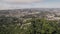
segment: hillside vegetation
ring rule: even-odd
[[[30,18],[25,19],[27,18],[22,18],[12,17],[0,16],[0,34],[60,34],[60,22],[53,20],[55,21],[47,20],[44,18],[32,18],[28,19]]]

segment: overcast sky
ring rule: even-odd
[[[27,8],[60,8],[60,0],[0,0],[0,10],[9,9],[14,9]]]

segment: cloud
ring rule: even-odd
[[[31,8],[32,7],[32,3],[34,5],[33,3],[40,2],[44,0],[0,0],[0,10],[8,9],[12,9],[23,8]],[[29,4],[24,4],[27,3]]]
[[[0,1],[11,3],[28,3],[37,2],[44,1],[42,0],[2,0]]]
[[[14,9],[27,8],[60,8],[60,4],[59,6],[60,2],[60,1],[58,2],[59,1],[55,2],[53,2],[55,1],[51,2],[48,0],[44,1],[46,0],[0,0],[0,10],[10,9]],[[47,1],[48,1],[48,2],[47,3]],[[36,2],[37,2],[37,3],[36,4]],[[27,3],[29,4],[26,4]],[[52,0],[51,0],[51,1],[52,1]]]
[[[31,5],[26,4],[24,5],[25,4],[16,5],[4,4],[0,4],[0,10],[12,9],[20,9],[27,8],[31,8],[33,6]]]

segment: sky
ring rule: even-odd
[[[60,8],[60,0],[0,0],[0,10],[11,9],[16,9],[29,8]]]

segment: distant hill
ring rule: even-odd
[[[1,15],[10,16],[18,16],[16,17],[21,16],[28,15],[37,13],[40,12],[38,13],[42,12],[46,12],[44,11],[54,13],[60,12],[60,8],[32,8],[30,9],[18,9],[6,10],[0,10],[0,17]]]

